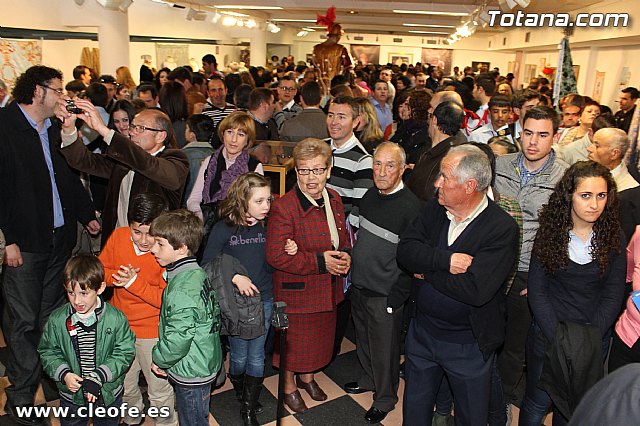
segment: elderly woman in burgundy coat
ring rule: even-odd
[[[289,321],[286,351],[286,365],[280,366],[280,355],[277,350],[273,357],[274,366],[285,369],[285,403],[295,412],[301,412],[307,409],[298,389],[305,389],[314,400],[322,401],[328,398],[314,379],[314,372],[323,368],[331,361],[336,320],[336,306],[343,298],[343,276],[348,272],[350,265],[350,241],[346,226],[342,201],[336,192],[325,187],[331,171],[332,157],[329,145],[318,139],[305,139],[297,144],[293,151],[298,185],[273,204],[267,226],[267,260],[276,270],[273,275],[274,301],[286,301]],[[291,257],[283,249],[288,240],[294,240],[298,247],[297,253]]]

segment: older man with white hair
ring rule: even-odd
[[[587,149],[589,153],[588,158],[608,168],[611,172],[616,184],[618,192],[633,188],[638,187],[639,183],[631,176],[623,159],[629,145],[627,134],[623,130],[615,128],[605,128],[597,131],[593,137],[592,143]]]
[[[492,369],[497,348],[501,346],[504,338],[505,319],[501,307],[504,303],[504,295],[500,290],[515,265],[518,249],[518,226],[513,218],[487,197],[486,192],[491,182],[492,173],[488,158],[477,146],[463,145],[450,149],[440,165],[441,174],[436,183],[438,196],[427,203],[421,213],[402,235],[398,246],[397,259],[400,266],[419,277],[414,282],[413,297],[416,303],[416,315],[412,319],[406,341],[405,355],[406,359],[403,419],[405,426],[431,424],[436,397],[444,374],[448,378],[454,397],[456,424],[486,426],[488,419]]]

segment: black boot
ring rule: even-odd
[[[258,426],[260,425],[256,418],[257,411],[256,410],[260,393],[262,389],[263,377],[255,377],[246,375],[245,378],[242,400],[241,416],[244,426]]]
[[[235,393],[237,401],[242,401],[242,398],[245,378],[245,374],[235,375],[229,374],[228,376],[233,386]],[[255,410],[259,414],[263,412],[263,407],[258,401]]]
[[[240,401],[242,400],[243,391],[245,378],[245,374],[236,375],[230,374],[228,376],[233,386],[237,400]]]

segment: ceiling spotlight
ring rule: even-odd
[[[512,9],[517,6],[517,4],[516,0],[499,0],[499,5],[501,10],[503,11],[507,11]]]
[[[253,19],[247,19],[249,20],[245,21],[245,25],[246,27],[251,29],[256,27],[257,25],[256,21]]]
[[[193,20],[198,21],[203,21],[206,19],[207,15],[205,11],[198,10],[192,9],[194,8],[189,8],[186,18],[189,21]]]
[[[308,31],[302,30],[300,30],[297,34],[298,37],[303,37],[307,35],[308,35]]]
[[[471,35],[470,29],[468,25],[469,24],[466,24],[462,26],[457,28],[456,34],[457,34],[461,37],[467,37]]]
[[[238,20],[237,19],[237,18],[230,16],[225,16],[222,20],[222,25],[225,26],[235,26]]]
[[[212,24],[217,24],[222,18],[222,16],[219,12],[218,14],[217,8],[214,12],[214,13],[211,20]]]
[[[491,21],[491,17],[486,10],[481,10],[479,14],[478,13],[478,18],[483,28],[487,26]]]
[[[133,2],[133,0],[122,0],[122,1],[119,7],[118,8],[121,12],[126,13],[128,9],[131,5]]]
[[[267,22],[267,30],[272,33],[276,33],[280,32],[281,28],[272,22]]]
[[[530,0],[515,0],[517,4],[524,8],[528,7],[530,4]]]

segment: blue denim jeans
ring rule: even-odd
[[[178,416],[180,426],[209,426],[208,418],[211,392],[211,384],[196,386],[185,386],[174,384]]]
[[[230,369],[229,373],[233,375],[239,375],[246,374],[253,377],[263,377],[264,373],[265,357],[265,342],[268,334],[273,306],[273,299],[263,301],[264,308],[265,332],[262,336],[249,340],[231,336],[229,337],[230,351]]]
[[[83,407],[71,403],[61,398],[60,401],[60,407],[64,407],[68,409],[67,414],[64,418],[59,418],[61,426],[87,426],[89,419],[87,410],[90,404],[88,402],[83,413],[78,413],[78,410]],[[94,415],[92,418],[94,426],[117,426],[120,418],[120,408],[122,404],[122,398],[119,398],[107,407],[103,407],[100,409],[106,409],[106,416],[99,417]],[[97,404],[93,404],[93,410],[99,407]]]

